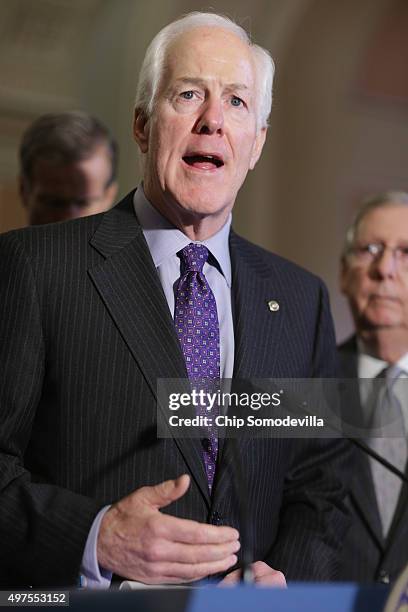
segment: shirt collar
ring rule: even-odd
[[[229,236],[232,217],[230,213],[225,225],[214,235],[203,241],[192,241],[180,230],[172,225],[147,199],[141,183],[136,191],[134,197],[134,208],[155,265],[158,268],[164,261],[173,256],[179,251],[192,242],[197,242],[206,246],[218,263],[229,287],[231,287],[231,263],[229,249]]]
[[[406,353],[397,363],[398,367],[400,367],[404,372],[408,373],[408,353]]]
[[[358,342],[359,355],[358,360],[358,369],[360,378],[375,378],[385,368],[389,366],[388,363],[365,353],[362,343],[359,339]],[[396,364],[403,371],[408,373],[408,353],[407,353],[401,357]]]

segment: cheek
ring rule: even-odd
[[[408,286],[406,285],[405,284],[402,294],[402,302],[404,310],[408,313]]]
[[[351,301],[358,302],[366,299],[367,289],[367,283],[366,274],[361,270],[356,269],[349,271],[343,279],[342,284],[342,291]]]
[[[182,150],[180,132],[173,128],[170,130],[162,130],[160,136],[155,144],[155,156],[157,165],[161,172],[168,171],[173,171],[180,161],[181,157],[181,152]]]
[[[253,155],[255,147],[255,138],[252,130],[249,134],[248,132],[235,143],[235,151],[238,158],[238,166],[246,171],[249,170]]]

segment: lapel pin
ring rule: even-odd
[[[268,306],[268,307],[271,312],[276,312],[278,311],[280,307],[278,302],[275,300],[271,300],[267,302]]]

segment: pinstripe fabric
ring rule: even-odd
[[[222,450],[211,503],[198,440],[156,440],[156,381],[158,377],[186,377],[184,361],[163,292],[144,239],[132,209],[132,193],[109,213],[57,225],[28,228],[0,236],[0,369],[2,376],[0,391],[0,574],[4,584],[62,585],[75,583],[88,530],[98,509],[143,485],[153,484],[188,471],[193,479],[186,495],[165,511],[197,520],[239,526],[228,440]],[[323,442],[246,440],[239,445],[247,482],[255,556],[286,572],[288,579],[328,579],[334,576],[336,553],[347,523],[341,504],[343,489],[333,471],[344,461],[340,443]],[[230,245],[233,274],[233,295],[236,341],[235,376],[331,376],[334,366],[334,338],[326,293],[319,280],[299,268],[231,234]],[[282,307],[273,315],[266,306],[269,299],[276,299]]]
[[[368,457],[357,448],[353,462],[353,471],[350,495],[347,501],[352,515],[352,525],[345,539],[339,576],[340,580],[367,582],[381,581],[386,574],[394,581],[408,562],[408,491],[406,486],[402,491],[387,539],[384,541],[372,476]],[[357,378],[358,374],[357,365],[357,345],[356,338],[352,337],[342,344],[339,348],[340,375],[345,378]],[[353,410],[361,410],[359,399],[353,403]],[[356,386],[356,396],[358,399],[358,386]]]

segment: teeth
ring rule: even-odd
[[[213,163],[218,166],[222,165],[223,163],[218,157],[210,155],[203,155],[199,157],[201,157]]]
[[[193,154],[186,157],[198,157],[210,160],[220,161],[218,157],[212,155],[200,154]]]
[[[212,163],[218,167],[224,165],[223,161],[219,158],[215,156],[211,155],[199,154],[192,154],[184,157],[185,160],[194,160],[194,159],[198,161],[200,160],[205,161]]]

